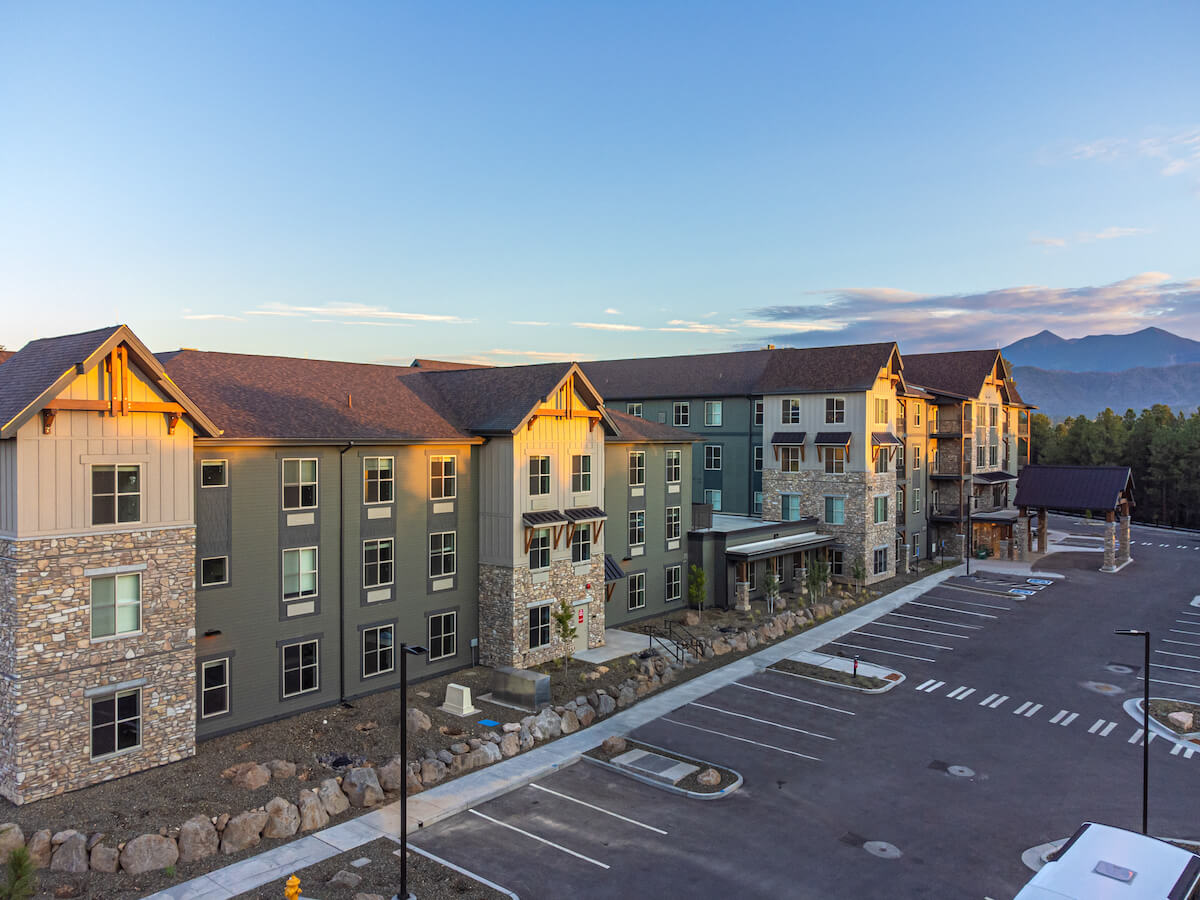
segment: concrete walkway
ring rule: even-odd
[[[572,658],[594,664],[603,664],[613,659],[638,653],[648,648],[652,642],[647,635],[609,627],[605,632],[605,645],[576,652]]]
[[[812,628],[679,685],[645,697],[631,707],[578,732],[408,798],[407,832],[411,833],[476,806],[572,764],[607,737],[624,734],[697,699],[802,650],[813,650],[869,623],[917,597],[934,586],[965,571],[961,565],[927,577]],[[224,900],[274,881],[281,881],[294,872],[382,837],[401,835],[400,805],[397,801],[358,817],[156,893],[145,900]]]

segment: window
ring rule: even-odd
[[[141,629],[140,573],[95,577],[91,579],[91,638],[101,638],[136,633]]]
[[[901,472],[904,468],[905,462],[905,449],[903,444],[899,444],[896,449],[896,462],[897,470]]]
[[[781,495],[781,517],[783,521],[797,521],[800,517],[800,496],[797,494],[786,493]]]
[[[983,468],[985,464],[985,445],[979,445],[976,449],[976,464],[977,468]]]
[[[921,425],[922,405],[919,401],[914,401],[911,405],[913,417],[914,425],[919,426]]]
[[[305,548],[283,550],[284,599],[288,600],[317,595],[318,572],[318,548]]]
[[[200,567],[201,571],[201,586],[212,586],[226,584],[228,580],[228,557],[223,557],[202,558]]]
[[[873,574],[885,574],[888,569],[888,548],[884,547],[875,549],[873,553]]]
[[[681,598],[682,584],[682,565],[674,565],[666,568],[665,573],[665,585],[664,598],[665,602],[677,601]]]
[[[754,592],[757,588],[757,572],[758,564],[752,561],[747,564],[748,578],[749,591]]]
[[[200,704],[201,708],[201,718],[209,718],[229,713],[229,658],[206,661],[201,666]]]
[[[754,401],[753,425],[761,427],[764,423],[764,402],[761,398]]]
[[[888,519],[888,498],[885,494],[884,496],[876,496],[874,499],[874,515],[873,522],[876,524],[886,523]]]
[[[531,650],[550,645],[550,604],[529,608],[529,646]]]
[[[363,462],[364,484],[364,503],[371,504],[392,502],[394,497],[394,459],[390,457],[364,457]]]
[[[878,450],[875,460],[875,473],[887,473],[889,470],[889,461],[890,451],[885,447]]]
[[[761,472],[763,467],[763,446],[755,446],[753,449],[753,470],[757,472]]]
[[[318,641],[314,639],[282,646],[282,662],[283,694],[285,698],[319,690],[319,660]]]
[[[631,416],[639,417],[639,418],[643,417],[643,406],[641,402],[629,402],[627,405],[627,414]]]
[[[140,521],[140,467],[136,465],[94,465],[92,469],[92,525],[106,525]]]
[[[831,576],[842,576],[844,573],[844,551],[835,549],[830,551],[829,563]]]
[[[95,759],[139,747],[141,742],[141,718],[140,689],[119,692],[103,697],[94,698],[91,702],[91,758]]]
[[[800,446],[784,446],[780,448],[780,461],[781,471],[787,473],[796,473],[800,471]]]
[[[845,498],[826,496],[824,500],[825,509],[824,514],[824,519],[827,524],[840,525],[845,524]]]
[[[911,555],[914,560],[919,560],[921,557],[920,548],[920,538],[918,534],[914,534],[912,537],[912,546]]]
[[[317,504],[318,490],[318,460],[313,459],[283,459],[283,506],[285,510],[292,509],[315,508]]]
[[[921,510],[921,489],[918,487],[913,487],[913,497],[912,504],[914,513],[919,513]]]
[[[989,445],[988,450],[988,464],[993,467],[998,465],[998,445]]]
[[[202,460],[201,465],[201,487],[227,487],[227,477],[226,460]]]
[[[536,529],[529,545],[529,566],[531,570],[539,570],[548,569],[550,565],[550,529]]]
[[[722,425],[722,401],[705,401],[705,425],[709,427],[717,427]]]
[[[898,515],[903,515],[906,508],[905,501],[905,488],[902,486],[898,486],[896,496],[896,507]]]
[[[915,445],[912,449],[912,469],[915,471],[921,469],[921,448],[919,445]]]
[[[667,483],[679,483],[681,479],[681,450],[666,450],[666,479]]]
[[[722,445],[705,445],[705,470],[721,470],[722,464]]]
[[[573,455],[572,460],[572,492],[577,493],[591,492],[592,487],[592,472],[591,467],[592,459],[591,455]]]
[[[644,544],[645,540],[645,511],[640,510],[628,512],[628,542],[631,547]]]
[[[845,402],[844,398],[830,397],[825,398],[825,424],[840,424],[845,422]]]
[[[456,495],[456,457],[452,455],[443,455],[430,457],[430,497],[434,500],[441,500],[454,499]]]
[[[428,641],[429,647],[428,660],[433,661],[454,656],[456,652],[456,612],[453,611],[431,615],[428,621]]]
[[[999,422],[999,411],[997,406],[994,405],[989,407],[989,425],[993,428],[997,427]]]
[[[456,551],[455,546],[456,532],[450,531],[430,534],[429,545],[429,569],[431,578],[454,575],[456,571]]]
[[[843,474],[845,470],[846,449],[843,447],[824,447],[824,456],[825,472],[829,474]]]
[[[629,482],[630,486],[641,486],[645,484],[645,451],[630,451],[628,460]]]
[[[628,611],[643,609],[646,605],[645,594],[645,573],[635,573],[628,576]]]
[[[394,671],[394,626],[389,624],[365,628],[362,633],[362,670],[364,679]]]
[[[387,539],[369,540],[364,541],[363,550],[363,588],[370,588],[393,584],[394,574],[394,545],[392,537]]]
[[[754,515],[762,515],[763,497],[763,491],[755,491],[753,498],[753,511]]]
[[[688,402],[675,402],[673,405],[673,425],[680,427],[688,427],[690,419],[690,410]]]
[[[876,398],[874,403],[875,411],[875,423],[883,425],[889,424],[890,418],[889,400],[885,398]]]
[[[710,505],[715,513],[721,511],[721,490],[717,489],[706,489],[704,492],[704,502]]]
[[[798,424],[800,421],[800,401],[796,398],[783,398],[781,405],[781,424]]]
[[[573,533],[571,543],[572,563],[585,563],[591,561],[591,526],[586,524],[576,526]]]
[[[666,507],[665,514],[665,536],[667,540],[672,540],[679,539],[681,535],[681,507],[678,506]]]
[[[531,456],[529,460],[529,492],[531,496],[549,495],[550,491],[550,456]]]

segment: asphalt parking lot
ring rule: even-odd
[[[738,769],[745,785],[726,799],[705,802],[682,798],[582,762],[414,835],[414,843],[503,885],[523,898],[609,897],[646,892],[706,897],[896,898],[1010,898],[1030,876],[1019,855],[1034,844],[1069,835],[1085,818],[1137,828],[1141,812],[1141,727],[1121,706],[1142,692],[1141,642],[1112,634],[1115,628],[1151,628],[1153,695],[1200,700],[1200,613],[1191,545],[1145,546],[1135,529],[1135,563],[1116,575],[1099,574],[1096,553],[1055,554],[1045,568],[1068,576],[1028,595],[1015,593],[1011,575],[951,580],[824,648],[899,668],[907,680],[885,695],[867,695],[772,671],[758,671],[649,723],[633,733],[638,739]],[[1151,742],[1151,828],[1155,833],[1196,837],[1200,826],[1194,814],[1195,779],[1200,778],[1200,750],[1155,737]],[[1089,524],[1059,522],[1087,536]]]

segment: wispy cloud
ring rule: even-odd
[[[241,317],[227,314],[211,313],[195,314],[190,313],[182,315],[185,320],[200,321],[231,321],[240,322],[245,320]]]
[[[1029,240],[1033,244],[1050,248],[1060,248],[1067,246],[1067,240],[1063,238],[1053,237],[1048,237],[1032,236]]]
[[[378,320],[400,320],[408,322],[463,324],[471,321],[454,315],[442,314],[414,313],[390,310],[384,307],[355,303],[333,303],[322,306],[311,306],[295,305],[275,302],[263,304],[252,310],[245,310],[245,315],[273,317],[304,318],[313,316],[328,317],[321,320],[335,319]]]
[[[591,359],[593,357],[566,352],[501,349],[493,349],[485,352],[485,355],[499,357],[507,359],[524,359],[539,362],[565,362]]]
[[[572,322],[572,326],[578,328],[607,331],[640,331],[644,330],[642,326],[614,323]]]
[[[516,326],[541,327],[550,326],[552,323],[544,321],[515,320],[508,323]]]
[[[1092,160],[1104,162],[1138,158],[1154,160],[1160,167],[1160,175],[1171,177],[1193,172],[1200,172],[1200,126],[1192,126],[1177,131],[1136,140],[1124,137],[1107,137],[1075,145],[1067,153],[1068,158],[1075,160]]]
[[[609,315],[622,315],[621,311],[611,307],[604,310],[604,314]]]
[[[1136,227],[1111,226],[1099,231],[1093,232],[1078,232],[1073,238],[1034,236],[1029,237],[1030,243],[1052,249],[1063,248],[1072,243],[1083,244],[1149,234],[1151,229]]]
[[[667,326],[655,329],[656,331],[667,332],[709,334],[730,334],[735,333],[736,329],[705,323],[677,319],[668,321]]]

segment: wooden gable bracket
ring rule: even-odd
[[[819,463],[823,461],[823,448],[820,444],[816,445],[817,455],[817,462]]]
[[[530,549],[535,529],[531,526],[525,525],[525,553],[528,554]]]
[[[804,462],[805,460],[805,447],[802,443],[800,446],[800,451],[801,461]]]
[[[47,408],[42,410],[42,434],[47,435],[52,434],[52,428],[55,418],[57,412],[53,409]]]
[[[566,533],[565,546],[569,546],[572,544],[574,535],[578,527],[576,522],[569,522],[566,526]]]
[[[553,527],[553,545],[554,549],[558,549],[560,545],[560,541],[567,527],[565,523],[563,524],[555,524]]]
[[[168,430],[168,435],[174,435],[180,418],[179,414],[175,412],[171,412],[167,414]]]
[[[879,446],[872,446],[872,464],[876,463],[879,453]]]
[[[779,459],[779,445],[775,444],[772,444],[773,454],[774,454],[774,458],[777,462]]]
[[[594,537],[593,538],[593,542],[598,541],[603,530],[605,523],[605,519],[600,519],[596,521]]]
[[[606,602],[611,601],[615,586],[615,583],[612,583],[605,585]]]

